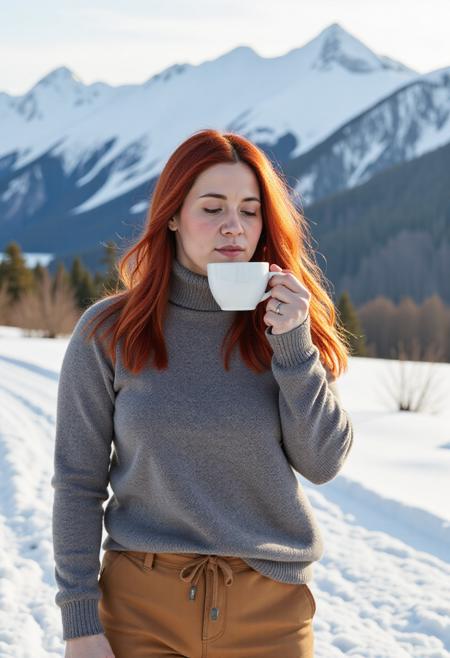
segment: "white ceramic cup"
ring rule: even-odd
[[[207,271],[209,286],[213,296],[222,310],[253,310],[261,302],[268,298],[271,294],[270,290],[265,292],[269,279],[276,274],[283,274],[279,272],[269,272],[269,262],[216,262],[207,264]]]

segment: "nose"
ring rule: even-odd
[[[222,225],[222,231],[228,234],[238,234],[243,232],[240,218],[236,213],[231,213],[229,220]]]

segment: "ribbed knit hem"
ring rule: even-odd
[[[316,348],[312,340],[310,329],[310,315],[309,312],[305,319],[301,324],[289,331],[279,334],[271,334],[271,327],[267,327],[265,331],[266,336],[273,350],[274,356],[279,363],[284,366],[294,366],[301,362],[306,361],[312,354]]]
[[[308,582],[313,579],[314,571],[314,562],[281,562],[255,558],[242,558],[248,565],[259,572],[266,577],[282,582],[293,584],[299,584]]]
[[[61,605],[61,609],[63,632],[63,640],[89,635],[93,635],[105,632],[99,619],[98,610],[98,599],[81,599],[67,602]]]

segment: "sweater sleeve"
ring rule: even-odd
[[[75,326],[62,361],[58,384],[54,457],[54,472],[50,483],[54,490],[52,524],[55,577],[58,590],[54,599],[62,613],[63,640],[105,632],[98,617],[98,600],[102,597],[97,580],[100,566],[99,557],[102,535],[103,503],[108,497],[109,466],[113,427],[113,415],[115,395],[113,387],[113,365],[105,354],[96,335],[86,343],[84,328],[88,319],[97,314],[104,299],[85,310]],[[100,331],[105,330],[105,324],[101,324]]]
[[[323,366],[319,359],[320,353],[312,341],[310,330],[310,313],[298,327],[281,334],[271,334],[271,327],[266,328],[265,333],[273,351],[271,367],[273,374],[279,386],[279,410],[282,432],[282,443],[289,462],[296,471],[315,484],[322,484],[334,478],[343,466],[353,443],[353,427],[347,412],[342,407],[337,387],[330,371]]]

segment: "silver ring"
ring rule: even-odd
[[[276,308],[276,311],[274,311],[278,314],[281,314],[280,310],[279,309],[279,308],[282,304],[282,302],[279,302]]]

